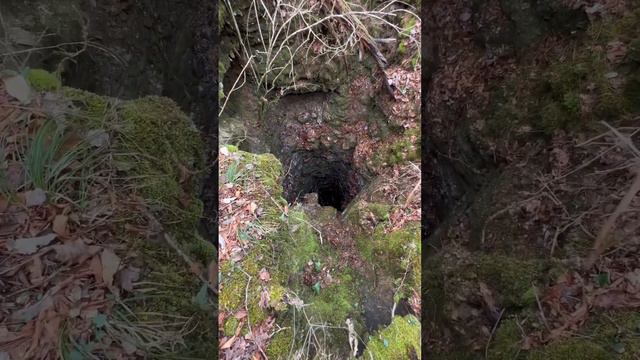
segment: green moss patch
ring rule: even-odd
[[[29,83],[35,90],[42,91],[50,91],[59,89],[61,87],[61,83],[59,79],[53,74],[45,70],[41,69],[32,69],[28,71],[26,78]]]
[[[421,359],[421,326],[419,320],[414,316],[410,315],[404,317],[396,316],[388,327],[372,335],[366,346],[364,357],[366,358],[370,355],[376,360],[403,360],[413,358]]]
[[[289,359],[289,353],[291,349],[293,342],[293,335],[291,329],[286,329],[281,331],[274,335],[269,344],[267,348],[266,353],[269,359],[278,360],[282,360]]]
[[[518,359],[518,355],[522,352],[520,348],[521,347],[522,333],[515,319],[503,319],[497,331],[489,349],[488,359],[492,360],[511,359]]]
[[[549,345],[542,350],[538,350],[530,354],[527,358],[527,360],[544,360],[548,359],[567,360],[604,360],[613,359],[612,354],[605,351],[599,346],[589,341],[581,340],[570,340]]]
[[[543,263],[535,260],[523,260],[518,258],[500,255],[483,255],[478,259],[477,268],[478,277],[500,293],[504,306],[525,306],[530,305],[535,301],[535,297],[530,296],[532,287],[536,284],[541,277],[544,269]]]
[[[372,262],[375,258],[376,266],[383,269],[394,276],[402,276],[407,267],[406,261],[410,261],[415,265],[411,267],[419,271],[420,255],[421,250],[420,229],[417,224],[412,224],[408,225],[403,229],[395,231],[389,233],[385,233],[383,224],[379,224],[371,235],[365,233],[356,237],[356,244],[361,254]],[[419,272],[414,278],[419,279]]]
[[[529,351],[521,349],[523,339],[522,328],[517,323],[517,318],[503,319],[496,333],[489,349],[489,359],[499,360],[516,359],[536,360],[549,359],[567,360],[571,359],[586,360],[614,359],[623,360],[633,360],[640,351],[640,312],[626,312],[601,314],[589,319],[577,336],[557,339],[546,345]]]
[[[420,129],[409,129],[393,140],[383,144],[381,149],[375,154],[371,160],[371,166],[375,168],[398,165],[411,161],[416,161],[420,159],[421,150],[419,141],[420,135]]]

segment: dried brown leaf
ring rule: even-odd
[[[25,192],[23,195],[26,207],[32,207],[39,206],[45,203],[47,199],[47,196],[45,191],[41,189],[36,189],[34,190]]]
[[[24,321],[29,321],[35,318],[39,314],[44,311],[50,308],[54,305],[53,297],[49,294],[45,294],[43,298],[37,302],[23,309],[17,311],[13,313],[9,318],[13,320]]]
[[[242,320],[240,319],[246,318],[247,314],[247,311],[244,309],[237,311],[236,314],[233,316],[238,320]]]
[[[613,290],[605,293],[596,297],[593,305],[599,308],[606,309],[616,309],[623,308],[636,307],[640,306],[640,299],[637,295],[633,295],[620,290]]]
[[[29,104],[31,100],[31,89],[24,77],[18,74],[15,75],[3,76],[2,80],[4,81],[5,88],[7,92],[13,97],[20,101],[23,105]]]
[[[627,51],[626,47],[624,43],[619,41],[612,41],[607,44],[607,54],[606,54],[608,61],[614,64],[620,63],[624,59],[626,55]]]
[[[138,268],[132,266],[128,266],[128,267],[121,271],[118,276],[119,282],[119,286],[126,291],[131,292],[133,291],[133,283],[139,279],[140,274],[141,270]]]
[[[496,305],[496,301],[494,297],[492,292],[484,282],[479,282],[479,290],[484,302],[492,316],[496,319],[499,313],[498,309]]]
[[[123,349],[126,355],[132,355],[137,351],[137,347],[133,344],[129,342],[125,341],[122,344]]]
[[[57,215],[54,219],[52,223],[52,228],[55,233],[61,236],[66,236],[67,234],[67,230],[68,216],[64,215]]]
[[[267,282],[271,280],[271,278],[269,272],[264,268],[262,268],[259,273],[259,278],[263,281]]]
[[[57,238],[56,234],[50,233],[52,234],[48,234],[36,237],[28,238],[21,238],[14,241],[8,242],[9,251],[10,249],[22,255],[28,255],[32,254],[36,252],[41,248],[48,245]]]
[[[103,281],[108,287],[112,287],[113,283],[114,277],[119,267],[121,260],[112,250],[105,248],[102,252],[100,258],[102,265]]]
[[[93,256],[90,261],[89,266],[95,278],[96,282],[100,283],[103,282],[103,269],[101,261],[99,256]]]
[[[30,264],[27,269],[29,273],[30,281],[32,285],[40,285],[43,279],[42,273],[43,275],[43,266],[42,261],[39,256],[35,256]]]
[[[223,344],[220,348],[220,350],[224,350],[230,348],[235,342],[237,340],[237,336],[233,335],[235,336],[232,337]]]
[[[76,239],[76,240],[50,247],[55,251],[57,260],[58,260],[67,264],[82,263],[102,250],[102,247],[98,246],[89,246],[81,239]]]
[[[259,307],[263,309],[266,309],[268,306],[270,299],[270,294],[268,290],[266,289],[262,289],[260,296]]]
[[[0,195],[0,213],[2,213],[6,211],[8,209],[9,205],[8,199],[6,198],[2,195]]]

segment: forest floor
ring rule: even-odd
[[[436,249],[427,260],[425,283],[427,316],[432,320],[426,334],[431,354],[445,358],[537,359],[542,358],[635,359],[640,353],[637,332],[637,313],[640,297],[638,280],[639,203],[638,102],[638,3],[633,1],[596,1],[581,5],[556,2],[527,7],[526,1],[488,2],[482,9],[474,8],[470,2],[460,1],[430,5],[432,40],[438,51],[426,104],[435,156],[459,177],[443,187],[460,199],[429,241]]]

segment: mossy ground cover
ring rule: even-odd
[[[384,329],[371,335],[364,356],[371,356],[375,359],[387,359],[391,360],[412,359],[421,359],[421,328],[420,321],[415,316],[409,315],[404,317],[398,316],[394,317],[392,323]]]
[[[27,72],[27,76],[26,78],[33,89],[40,91],[50,91],[59,89],[61,86],[61,81],[53,74],[45,70],[41,69],[32,69]]]
[[[492,95],[492,103],[486,115],[491,120],[487,122],[486,133],[494,137],[500,137],[506,130],[515,135],[527,135],[531,132],[549,135],[558,130],[573,131],[584,131],[594,127],[595,120],[614,120],[621,116],[637,111],[640,107],[638,103],[638,71],[640,64],[634,56],[634,46],[640,38],[640,16],[637,10],[619,18],[614,18],[594,23],[585,35],[586,39],[570,46],[563,56],[554,57],[547,66],[536,66],[523,65],[516,75],[496,88]]]
[[[498,360],[507,359],[537,360],[544,359],[586,359],[595,360],[614,359],[625,360],[634,358],[640,350],[638,340],[640,336],[639,326],[640,316],[636,311],[621,311],[600,314],[589,320],[579,331],[579,336],[557,339],[543,347],[527,351],[522,349],[523,340],[522,326],[517,318],[504,319],[497,331],[488,352],[489,358]]]
[[[270,318],[275,318],[279,327],[296,329],[296,337],[291,330],[278,333],[266,347],[266,351],[275,358],[287,359],[292,348],[296,351],[305,346],[304,339],[307,331],[318,331],[318,337],[325,337],[325,345],[332,344],[331,349],[337,353],[348,351],[347,333],[344,329],[346,318],[359,316],[358,305],[361,301],[357,292],[358,275],[347,269],[337,268],[337,257],[335,251],[326,244],[321,244],[317,231],[311,224],[311,220],[299,206],[285,210],[286,203],[282,198],[282,188],[279,182],[282,174],[282,168],[278,160],[270,154],[252,154],[241,151],[232,146],[225,146],[235,160],[227,161],[223,159],[220,171],[222,183],[228,181],[229,168],[233,166],[233,172],[239,173],[250,164],[251,173],[238,176],[235,182],[263,209],[253,223],[269,224],[272,231],[259,238],[252,238],[244,256],[239,260],[230,259],[221,262],[220,275],[221,283],[220,310],[227,314],[222,336],[231,337],[240,324],[232,315],[247,310],[248,318],[241,328],[242,333],[247,333],[250,325],[253,329]],[[304,284],[305,268],[310,263],[314,264],[313,276],[319,276],[316,287]],[[260,306],[261,294],[266,291],[270,300],[265,306]],[[268,270],[269,279],[266,283],[258,279],[262,270]],[[292,299],[298,299],[306,304],[303,309],[290,304]],[[323,330],[314,330],[314,326],[331,326]]]
[[[126,172],[134,193],[141,197],[151,213],[170,234],[189,258],[205,266],[215,260],[215,246],[199,235],[197,228],[203,214],[198,192],[199,176],[204,168],[202,157],[204,149],[198,133],[189,119],[171,99],[157,97],[149,97],[125,102],[117,107],[107,99],[88,93],[69,89],[70,99],[86,105],[87,112],[83,118],[88,120],[87,125],[94,126],[103,121],[102,125],[117,129],[115,133],[118,162],[132,166]],[[186,338],[185,348],[178,350],[183,356],[206,357],[216,347],[214,330],[209,326],[214,320],[212,308],[206,296],[198,298],[204,286],[174,249],[160,243],[150,243],[148,238],[126,239],[129,247],[140,254],[147,270],[147,281],[157,284],[151,287],[150,292],[139,301],[128,303],[135,312],[174,315],[192,316],[197,326]]]
[[[313,332],[317,338],[316,351],[328,351],[333,354],[347,354],[349,350],[345,321],[349,318],[354,321],[356,332],[365,338],[367,333],[362,316],[365,283],[371,281],[370,277],[340,260],[339,250],[329,244],[326,233],[322,244],[318,233],[325,225],[337,222],[336,212],[321,207],[311,215],[302,204],[286,209],[279,183],[283,168],[271,154],[252,154],[240,151],[235,146],[226,146],[224,151],[229,153],[230,159],[222,158],[220,171],[221,183],[228,182],[230,175],[240,173],[249,166],[252,173],[235,177],[235,183],[264,210],[254,221],[273,224],[273,231],[260,238],[252,238],[240,260],[230,259],[222,262],[220,274],[221,283],[220,310],[226,313],[222,336],[229,340],[239,328],[244,335],[248,332],[248,324],[255,328],[273,318],[279,327],[293,330],[280,332],[272,338],[265,350],[274,358],[286,359],[295,352],[311,345],[303,340]],[[381,225],[368,240],[362,240],[358,255],[376,262],[379,270],[393,278],[398,286],[403,285],[399,297],[411,296],[420,286],[420,247],[419,228],[414,222],[398,230],[386,233]],[[365,201],[354,205],[345,216],[345,225],[356,231],[374,230],[360,224],[372,212],[382,222],[389,220],[390,205],[383,203],[369,203]],[[269,292],[271,303],[260,305],[261,293]],[[248,318],[244,324],[232,315],[247,311]],[[267,269],[270,277],[267,283],[259,280],[261,271]],[[304,307],[295,306],[297,298]],[[229,244],[229,236],[224,243]]]

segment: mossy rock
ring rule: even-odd
[[[416,129],[409,129],[403,132],[396,138],[392,141],[385,143],[382,147],[379,152],[377,152],[371,160],[371,164],[375,170],[382,167],[400,165],[405,163],[419,160],[421,156],[420,137],[420,128]]]
[[[317,217],[316,221],[321,224],[330,222],[335,220],[337,216],[337,209],[333,207],[329,206],[322,206],[317,213]]]
[[[294,325],[292,313],[296,310],[285,304],[285,297],[298,296],[306,304],[305,311],[313,322],[343,327],[347,316],[356,316],[360,313],[357,304],[361,302],[357,290],[357,278],[347,271],[333,272],[334,281],[326,288],[320,288],[318,293],[302,283],[303,267],[310,261],[318,261],[328,265],[335,262],[336,255],[330,247],[321,245],[317,232],[311,225],[312,221],[300,205],[284,211],[285,202],[281,183],[282,165],[272,154],[253,154],[240,151],[236,147],[227,145],[226,149],[237,174],[234,184],[249,189],[263,211],[257,220],[262,228],[269,227],[273,230],[260,239],[255,239],[244,257],[234,265],[231,260],[222,263],[220,271],[222,291],[219,298],[220,310],[231,314],[248,307],[248,322],[255,327],[271,315],[276,316],[278,325],[284,328],[296,327],[296,339],[290,331],[280,331],[264,349],[272,358],[287,358],[292,343],[300,347],[306,326],[298,313]],[[331,351],[342,352],[348,344],[344,330],[330,328],[325,333],[335,346]],[[259,307],[260,293],[265,290],[269,291],[270,299],[266,310]],[[259,280],[259,272],[263,267],[269,271],[271,279],[267,285]],[[225,324],[224,333],[228,336],[237,324],[230,317]],[[219,170],[221,178],[226,181],[228,164]],[[335,209],[326,208],[326,216],[336,218]]]
[[[294,208],[289,211],[289,215],[287,221],[287,227],[274,239],[281,248],[282,253],[286,255],[287,261],[279,264],[284,272],[289,273],[296,273],[300,272],[305,264],[309,261],[319,257],[325,256],[321,250],[320,243],[316,231],[310,226],[310,220],[304,212],[299,208]]]
[[[191,121],[174,102],[166,98],[152,97],[128,101],[122,101],[63,86],[60,92],[56,94],[62,102],[72,104],[75,110],[64,114],[70,127],[78,131],[101,130],[110,135],[109,149],[113,155],[113,162],[124,182],[117,185],[142,199],[162,225],[164,231],[176,240],[187,255],[200,263],[207,264],[216,258],[215,247],[199,235],[197,226],[202,215],[202,204],[199,198],[199,179],[195,175],[191,180],[183,181],[180,169],[196,174],[201,173],[204,166],[202,159],[204,147]],[[158,321],[157,314],[166,314],[193,318],[197,324],[196,329],[184,338],[184,346],[175,349],[175,353],[156,354],[153,349],[144,349],[155,355],[173,357],[178,353],[182,356],[203,358],[217,350],[216,331],[207,324],[215,323],[213,307],[206,297],[201,299],[203,284],[189,269],[187,264],[170,247],[161,245],[163,240],[132,234],[126,230],[125,223],[116,223],[115,231],[117,239],[128,246],[129,253],[136,253],[144,264],[143,280],[154,284],[141,299],[134,297],[128,300],[127,306],[137,315],[128,321]],[[52,77],[33,69],[30,81],[48,90],[59,87]],[[125,213],[118,215],[128,219],[128,224],[145,218],[146,214],[134,207],[124,207]]]
[[[61,88],[61,83],[59,79],[53,74],[45,70],[41,69],[32,69],[28,71],[26,78],[28,82],[35,90],[42,91],[52,91]]]
[[[221,290],[219,296],[219,305],[220,311],[235,313],[246,308],[248,311],[248,320],[251,326],[256,326],[266,319],[271,310],[260,308],[259,304],[261,293],[263,288],[259,279],[259,272],[262,266],[257,259],[258,254],[258,250],[252,250],[239,262],[233,265],[231,261],[224,262],[220,270],[221,276]],[[278,279],[271,279],[272,282],[277,283]],[[276,274],[274,272],[270,272],[273,278]]]
[[[547,345],[527,351],[521,349],[523,339],[522,328],[517,323],[519,317],[505,319],[501,322],[489,349],[489,359],[496,360],[508,360],[512,359],[531,360],[556,359],[561,360],[602,360],[606,359],[633,360],[640,352],[640,313],[635,311],[623,311],[619,312],[598,314],[591,317],[579,330],[579,336],[556,339]]]
[[[367,232],[369,229],[365,226],[363,226],[362,222],[369,214],[373,214],[375,222],[382,222],[388,220],[392,209],[391,205],[374,202],[369,202],[362,200],[356,200],[351,203],[345,212],[345,218],[352,228]]]
[[[357,290],[357,276],[344,270],[339,276],[338,282],[325,289],[321,289],[318,294],[309,298],[312,303],[310,307],[310,316],[317,316],[316,320],[320,320],[334,326],[343,326],[346,319],[351,317],[356,317],[359,313],[359,307],[360,297]]]
[[[65,99],[69,101],[75,106],[81,109],[81,113],[74,120],[74,125],[82,127],[86,127],[94,129],[102,129],[110,127],[117,127],[121,119],[118,118],[116,112],[115,116],[110,116],[110,110],[115,109],[114,104],[115,100],[110,98],[101,96],[84,90],[73,88],[63,87],[62,91]]]
[[[368,359],[370,355],[375,360],[396,360],[417,359],[421,359],[421,325],[419,320],[415,316],[409,315],[404,317],[398,316],[394,317],[392,323],[384,329],[372,335],[366,346],[363,357]]]
[[[178,173],[178,165],[196,168],[202,168],[202,155],[203,143],[197,130],[191,121],[179,108],[176,103],[169,99],[155,96],[150,96],[125,103],[120,112],[124,121],[122,134],[127,145],[133,150],[137,149],[144,154],[151,155],[155,166],[170,174]]]

